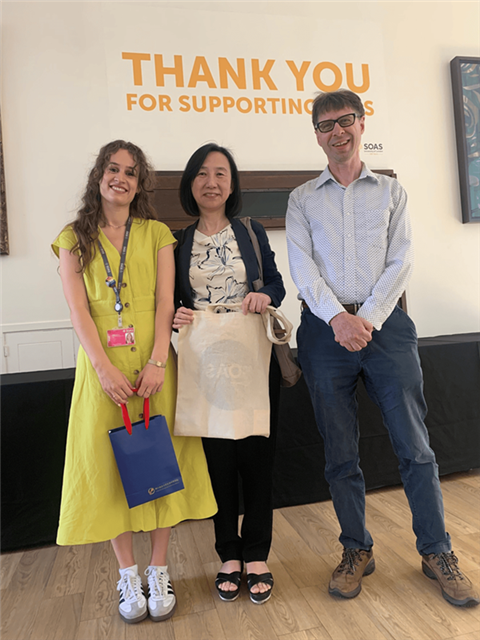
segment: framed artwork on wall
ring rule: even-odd
[[[3,143],[2,139],[1,119],[0,122],[0,255],[9,255],[8,228],[7,223],[6,200],[5,182],[4,173]]]
[[[452,84],[454,113],[461,198],[462,214],[462,223],[480,222],[480,57],[463,57],[459,56],[450,61]]]

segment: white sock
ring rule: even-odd
[[[138,575],[138,565],[136,564],[129,567],[123,569],[119,569],[119,571],[121,578],[123,578],[126,572],[129,571],[134,571],[132,572],[136,575]]]
[[[149,565],[149,568],[156,569],[157,569],[164,573],[168,573],[168,567],[167,565],[163,566],[153,565]]]

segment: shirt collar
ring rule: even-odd
[[[318,178],[316,182],[315,188],[319,188],[331,180],[339,184],[334,177],[330,171],[328,165],[327,166]],[[367,178],[373,178],[378,184],[379,180],[377,175],[370,170],[365,163],[362,163],[362,168],[361,173],[358,179],[359,180]]]

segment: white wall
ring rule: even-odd
[[[194,127],[176,127],[158,143],[151,131],[151,148],[143,130],[135,137],[135,125],[123,136],[113,123],[107,55],[109,40],[117,36],[112,26],[124,20],[123,29],[141,40],[147,10],[151,16],[152,3],[2,2],[2,75],[1,102],[10,248],[10,256],[0,256],[2,311],[1,324],[4,343],[10,344],[13,335],[28,330],[53,332],[70,327],[55,260],[48,247],[63,225],[72,218],[94,156],[102,144],[120,135],[137,141],[154,160],[155,169],[182,169],[191,152],[205,141],[205,133]],[[421,336],[480,331],[480,225],[462,225],[461,220],[449,63],[454,56],[480,56],[480,4],[471,2],[259,2],[235,3],[155,3],[158,10],[175,11],[178,19],[172,27],[180,37],[187,20],[198,25],[192,37],[192,55],[200,55],[204,36],[213,47],[209,21],[224,27],[223,38],[234,33],[241,17],[263,27],[275,20],[277,45],[287,49],[294,39],[297,48],[307,33],[290,33],[296,25],[321,20],[338,30],[338,39],[342,39],[341,15],[360,25],[356,45],[361,60],[364,46],[361,22],[373,24],[380,34],[390,126],[391,164],[408,193],[416,243],[416,268],[407,292],[409,310]],[[309,117],[305,116],[304,137],[283,121],[267,133],[262,119],[248,122],[248,134],[234,128],[217,141],[234,148],[240,169],[322,169],[326,160],[313,139]],[[289,291],[283,310],[295,322],[299,319],[295,288],[289,276],[284,231],[272,231],[269,235]],[[19,365],[3,365],[2,371],[41,368],[41,352]],[[71,356],[59,350],[44,367],[70,366]],[[258,161],[259,153],[250,140],[275,151]],[[249,55],[249,32],[244,34],[242,55]],[[329,59],[319,37],[319,59]],[[62,349],[71,349],[71,335]]]

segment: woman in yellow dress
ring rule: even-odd
[[[120,568],[120,579],[116,589],[120,591],[119,614],[126,623],[138,622],[148,615],[157,622],[173,616],[176,601],[168,572],[166,555],[171,527],[184,520],[208,518],[217,511],[200,438],[172,437],[185,488],[180,491],[136,507],[129,510],[107,431],[123,425],[120,404],[127,403],[132,421],[141,419],[144,399],[149,397],[152,415],[163,414],[173,434],[176,387],[176,366],[169,355],[172,321],[174,313],[174,238],[168,228],[157,220],[149,199],[151,169],[141,149],[131,143],[119,140],[103,146],[89,175],[81,207],[74,222],[66,226],[52,246],[60,261],[60,274],[73,325],[80,342],[69,423],[59,526],[57,540],[59,545],[89,544],[110,539]],[[133,531],[151,531],[151,562],[145,573],[148,577],[148,593],[146,598],[133,554]]]

